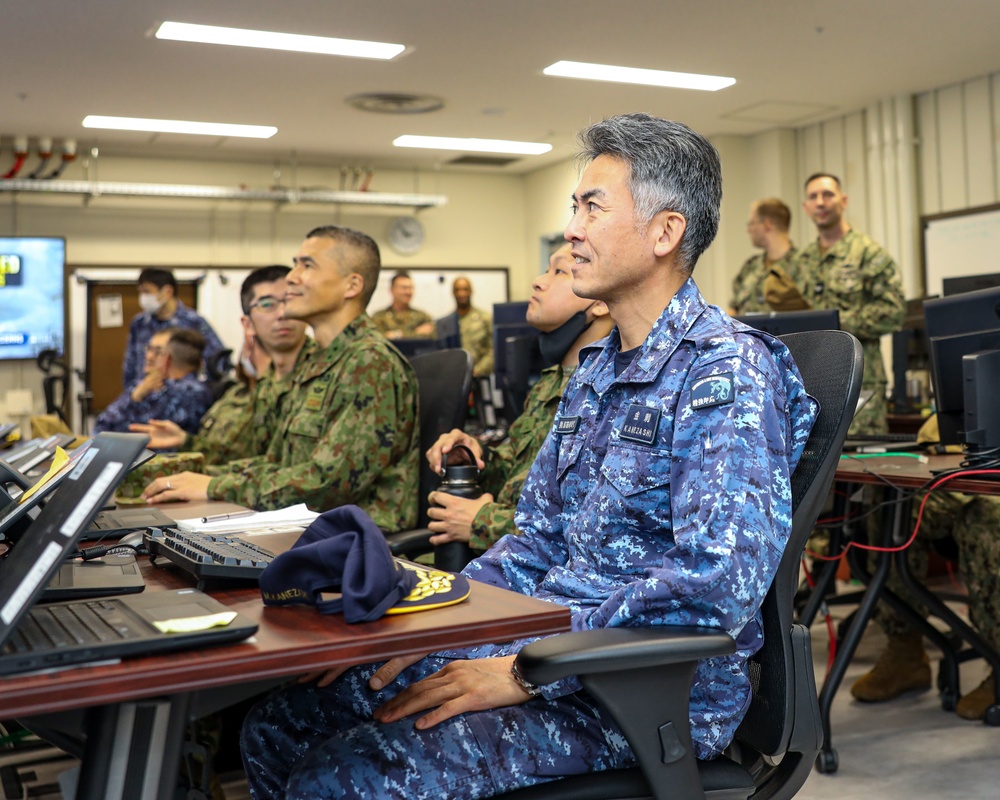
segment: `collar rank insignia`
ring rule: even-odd
[[[733,372],[727,372],[699,379],[692,385],[690,406],[694,409],[698,409],[731,403],[734,399],[733,380]]]
[[[578,416],[561,416],[556,418],[554,428],[557,435],[575,434],[578,430],[581,418]]]
[[[621,439],[649,446],[654,444],[662,410],[640,404],[630,404],[624,421],[618,433]]]

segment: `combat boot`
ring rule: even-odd
[[[851,693],[857,700],[865,702],[884,702],[895,698],[908,691],[929,689],[931,685],[931,671],[928,657],[924,649],[922,635],[917,632],[908,632],[902,635],[890,636],[886,647],[871,670],[857,679],[851,688]]]
[[[979,720],[983,718],[988,707],[997,702],[994,691],[994,676],[992,672],[976,689],[962,697],[958,702],[955,709],[958,716],[968,720]]]

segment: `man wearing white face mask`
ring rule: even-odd
[[[167,270],[147,267],[140,274],[138,280],[139,301],[142,312],[133,319],[130,328],[123,368],[123,385],[128,387],[143,377],[145,349],[152,335],[167,328],[190,328],[198,331],[205,339],[204,359],[211,360],[224,346],[208,322],[195,311],[187,307],[176,297],[177,285],[173,274]]]
[[[256,269],[248,275],[241,286],[242,323],[246,336],[237,371],[240,381],[228,390],[206,413],[197,434],[190,435],[170,420],[151,420],[147,423],[132,425],[130,430],[150,435],[150,446],[156,449],[175,449],[201,452],[204,459],[200,466],[223,464],[236,459],[255,456],[265,452],[270,433],[267,423],[269,407],[280,403],[291,387],[290,375],[316,348],[314,341],[306,335],[306,323],[285,318],[282,312],[287,285],[285,278],[290,268],[281,264]]]

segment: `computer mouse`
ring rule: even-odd
[[[119,539],[113,546],[116,547],[132,547],[139,551],[144,551],[144,530],[138,530],[127,534]]]

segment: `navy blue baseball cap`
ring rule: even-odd
[[[290,550],[275,557],[262,573],[259,582],[263,600],[266,605],[314,604],[321,613],[343,613],[347,623],[370,622],[386,614],[397,614],[427,610],[460,602],[470,595],[470,588],[466,577],[397,559],[392,556],[382,531],[362,509],[349,505],[323,512],[304,532]],[[324,594],[339,593],[339,597],[323,598]]]

